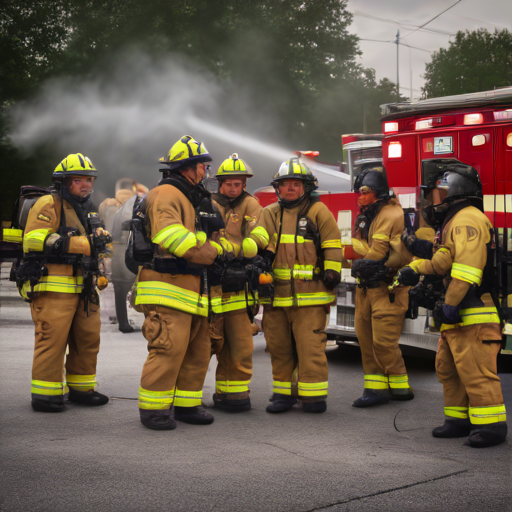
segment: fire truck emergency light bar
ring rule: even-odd
[[[495,111],[494,114],[494,120],[496,121],[500,121],[512,119],[512,109],[506,109],[508,110],[500,111]]]

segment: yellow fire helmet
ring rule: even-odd
[[[165,157],[160,158],[160,163],[165,163],[172,170],[178,170],[189,166],[193,166],[198,163],[210,162],[213,160],[202,142],[198,142],[192,137],[188,135],[184,135],[172,146]]]
[[[81,153],[74,154],[70,154],[58,164],[53,173],[53,181],[61,181],[64,177],[73,175],[97,177],[98,173],[92,161]]]
[[[252,169],[246,164],[247,163],[239,158],[237,153],[233,153],[229,158],[223,161],[218,170],[215,176],[219,180],[220,180],[232,177],[243,178],[249,178],[253,176]]]
[[[278,187],[280,181],[295,179],[303,181],[307,191],[311,192],[318,188],[318,182],[316,178],[312,173],[307,166],[302,163],[298,158],[290,158],[290,159],[282,163],[278,172],[273,178],[272,184],[274,188]]]

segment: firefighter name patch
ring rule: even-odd
[[[37,217],[37,218],[46,222],[51,222],[51,220],[50,218],[46,216],[41,213],[39,213]]]

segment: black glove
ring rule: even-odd
[[[328,290],[332,290],[340,283],[341,277],[340,273],[334,270],[330,269],[329,269],[324,272],[323,282],[324,284]]]
[[[459,306],[451,306],[446,304],[442,302],[438,302],[435,307],[433,312],[433,316],[435,325],[439,327],[443,324],[452,324],[463,323],[459,313]]]
[[[96,229],[92,236],[92,242],[94,246],[98,253],[102,253],[106,251],[107,244],[112,243],[112,237],[108,231],[101,229]]]
[[[61,254],[67,254],[69,249],[69,237],[67,236],[60,236],[53,244],[51,250],[52,254],[60,255]]]
[[[410,267],[406,266],[399,271],[396,277],[396,281],[398,281],[401,285],[408,286],[414,286],[418,284],[421,276],[417,273]]]
[[[413,233],[411,233],[404,229],[401,239],[405,246],[408,251],[415,256],[422,259],[431,259],[433,255],[433,243],[427,240],[420,239]]]

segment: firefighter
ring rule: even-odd
[[[64,395],[69,391],[68,400],[93,406],[105,405],[108,401],[108,397],[95,391],[96,381],[96,366],[100,343],[100,321],[99,300],[96,285],[105,286],[106,277],[98,276],[98,261],[111,239],[108,232],[99,227],[98,214],[89,199],[98,173],[90,159],[81,154],[69,154],[55,169],[53,175],[55,191],[38,199],[31,209],[27,220],[23,242],[24,257],[17,271],[17,279],[21,295],[30,302],[32,318],[35,325],[35,346],[32,373],[32,408],[36,411],[55,412],[64,410]],[[69,351],[66,358],[66,347]]]
[[[441,332],[436,361],[436,369],[439,380],[443,385],[445,422],[442,426],[433,428],[433,437],[446,438],[468,437],[466,444],[473,447],[488,447],[504,442],[507,434],[506,414],[500,381],[497,375],[497,358],[502,340],[502,330],[497,308],[499,300],[495,295],[497,287],[494,281],[494,265],[492,245],[492,225],[483,212],[482,187],[478,173],[473,167],[452,159],[448,160],[431,160],[423,163],[422,178],[423,192],[430,204],[424,211],[430,223],[440,230],[432,258],[416,259],[398,273],[397,282],[406,285],[416,285],[421,275],[450,276],[443,302],[437,302],[433,315]]]
[[[232,281],[224,283],[224,288],[230,290],[222,294],[222,315],[217,315],[213,323],[215,346],[218,362],[216,373],[216,392],[213,397],[214,405],[219,408],[231,412],[242,412],[250,409],[249,385],[252,373],[253,331],[250,316],[254,307],[254,296],[248,293],[243,257],[247,259],[256,256],[258,248],[253,239],[247,237],[256,226],[262,208],[257,200],[246,189],[246,180],[254,175],[249,166],[235,153],[221,164],[215,176],[219,183],[219,192],[213,195],[214,201],[223,218],[225,225],[225,237],[238,249],[242,248],[240,254],[226,270],[228,279],[232,267]]]
[[[140,183],[133,182],[130,189],[119,190],[115,196],[123,203],[119,206],[110,223],[111,227],[110,231],[113,239],[113,253],[111,269],[111,276],[113,287],[114,285],[116,319],[118,323],[119,332],[128,333],[135,332],[128,319],[127,302],[127,296],[133,285],[135,277],[131,271],[127,268],[125,261],[125,252],[128,235],[128,231],[122,227],[131,220],[134,204],[136,199],[144,196],[148,189],[146,186]],[[131,196],[127,198],[127,192],[131,192]],[[119,197],[121,191],[125,194]]]
[[[213,233],[218,233],[223,226],[222,220],[213,208],[210,195],[201,183],[212,159],[203,144],[186,135],[176,142],[161,161],[166,165],[159,185],[148,192],[141,206],[146,212],[147,231],[154,246],[154,259],[140,270],[137,279],[135,305],[146,317],[141,331],[148,342],[148,356],[143,368],[139,393],[139,410],[142,424],[148,428],[158,430],[170,430],[176,427],[174,419],[193,424],[211,424],[215,418],[201,407],[202,387],[208,367],[211,351],[208,324],[209,305],[205,269],[232,247],[226,240],[219,240],[222,244],[206,238]]]
[[[265,208],[261,214],[258,225],[251,233],[251,237],[256,241],[273,273],[274,285],[268,294],[270,284],[266,284],[267,292],[260,294],[260,302],[264,305],[263,328],[271,357],[273,377],[273,393],[266,410],[270,413],[279,413],[290,409],[300,399],[304,412],[323,413],[326,409],[326,401],[328,390],[328,370],[325,352],[326,340],[325,329],[329,307],[335,300],[334,288],[340,281],[342,253],[340,231],[332,214],[313,192],[319,186],[316,178],[298,158],[292,158],[282,164],[272,182],[279,201]]]
[[[110,276],[114,289],[115,311],[115,315],[109,314],[109,319],[111,323],[118,323],[118,330],[124,333],[130,333],[134,331],[133,327],[129,324],[126,303],[126,297],[133,283],[133,276],[126,268],[124,261],[124,251],[121,247],[120,242],[120,233],[114,236],[114,219],[117,213],[130,198],[136,195],[137,185],[136,181],[126,177],[118,179],[115,186],[115,197],[105,199],[99,206],[98,210],[100,217],[106,228],[113,236],[113,255],[112,259],[105,262],[105,272]],[[110,313],[112,310],[112,304],[110,296],[105,294],[102,298],[105,309]]]
[[[410,261],[411,256],[401,243],[401,236],[404,229],[404,213],[397,199],[390,197],[387,179],[382,167],[365,168],[357,177],[354,183],[354,191],[359,194],[358,203],[360,214],[356,219],[353,246],[363,259],[356,259],[352,265],[352,274],[358,281],[356,292],[355,321],[355,328],[361,351],[364,374],[364,388],[363,395],[354,401],[352,405],[359,408],[389,403],[389,400],[411,400],[414,396],[413,391],[409,385],[405,364],[398,343],[408,305],[408,290],[401,287],[391,296],[388,290],[388,286],[397,270]]]

